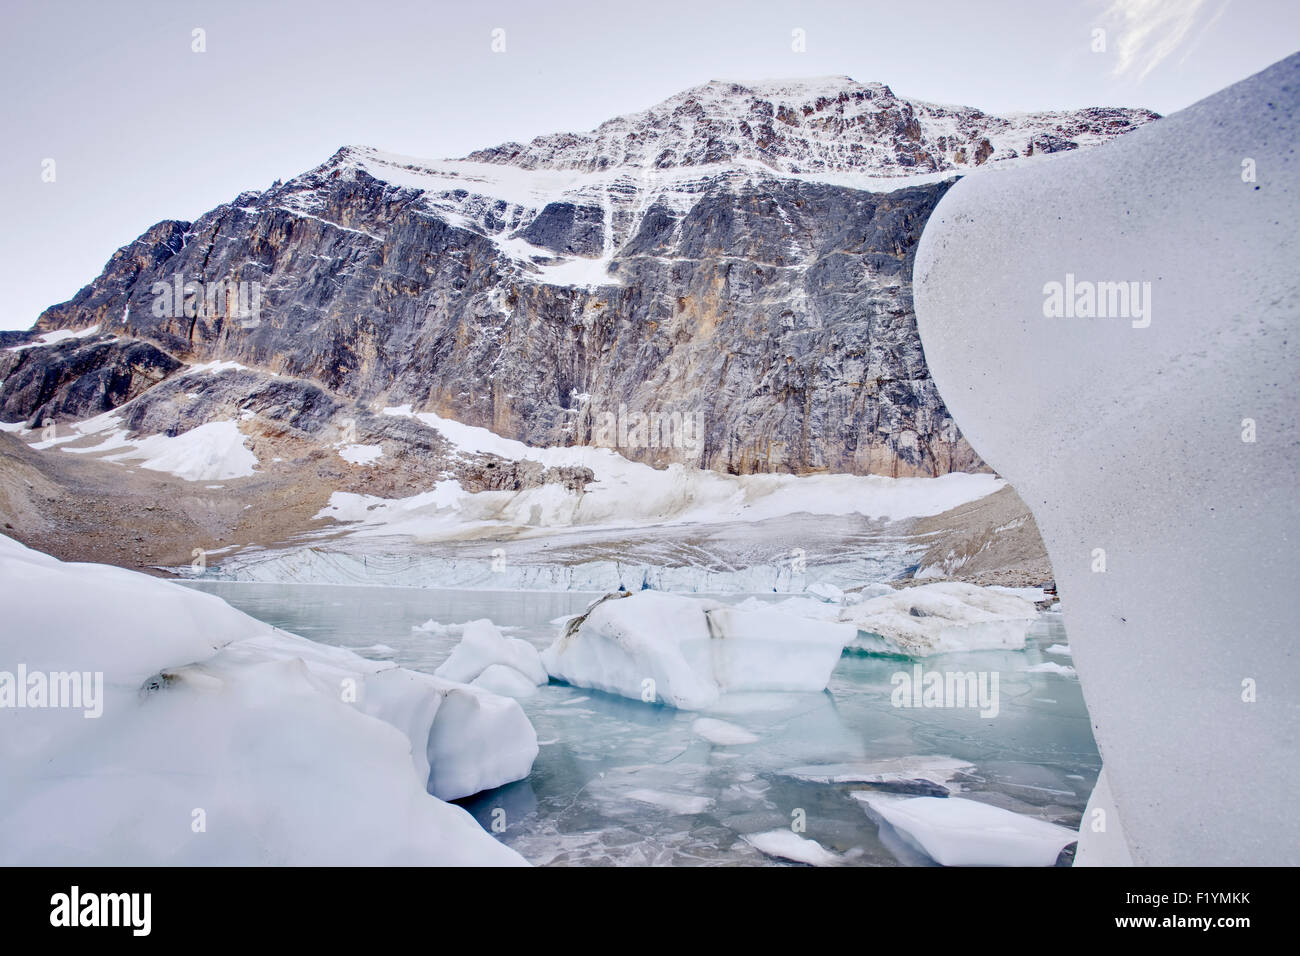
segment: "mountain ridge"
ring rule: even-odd
[[[364,409],[406,404],[538,446],[594,443],[602,423],[620,411],[701,421],[702,442],[693,448],[646,442],[618,449],[626,457],[659,466],[675,463],[738,474],[762,471],[911,475],[986,470],[952,423],[928,375],[911,307],[911,259],[929,211],[960,173],[1096,144],[1155,118],[1149,111],[1095,109],[1009,120],[968,108],[939,107],[898,99],[887,86],[843,79],[829,91],[787,80],[768,91],[719,81],[688,89],[647,110],[609,119],[590,134],[549,134],[524,147],[493,147],[459,160],[420,160],[348,145],[313,169],[263,191],[247,191],[192,222],[166,219],[114,254],[98,279],[43,314],[30,334],[98,327],[100,335],[144,342],[184,365],[223,360],[311,382]],[[156,374],[168,381],[173,363],[150,353],[145,376],[124,381],[123,349],[101,350],[104,359],[70,356],[88,343],[0,355],[0,418],[79,420],[146,397]],[[256,284],[263,308],[257,323],[247,327],[228,309],[160,310],[157,289],[183,282]]]

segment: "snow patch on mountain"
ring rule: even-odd
[[[390,499],[348,492],[335,492],[317,517],[353,524],[348,533],[357,536],[406,535],[429,539],[463,537],[466,533],[509,532],[522,536],[559,528],[632,527],[674,523],[712,523],[738,520],[757,521],[791,514],[858,515],[886,519],[932,515],[997,491],[1005,483],[991,474],[952,473],[935,478],[889,478],[881,476],[759,474],[735,476],[673,464],[663,470],[628,460],[612,449],[589,446],[538,448],[427,412],[414,413],[409,405],[383,409],[386,415],[412,417],[437,430],[463,454],[493,454],[507,459],[536,461],[547,467],[589,467],[596,477],[581,491],[570,491],[555,482],[519,491],[466,492],[454,478],[438,481],[428,490],[406,498]]]
[[[936,181],[979,168],[1095,145],[1158,117],[1142,109],[1104,108],[994,116],[970,107],[940,105],[900,98],[882,83],[859,83],[845,76],[746,83],[714,81],[684,91],[647,110],[612,118],[588,134],[561,133],[538,137],[529,144],[508,143],[457,159],[435,160],[405,156],[365,146],[346,146],[284,197],[285,209],[320,219],[312,184],[320,174],[346,179],[363,174],[394,186],[422,192],[425,206],[449,224],[487,236],[534,282],[591,288],[621,282],[608,268],[621,246],[634,235],[651,208],[683,215],[709,190],[761,191],[782,178],[823,183],[871,192],[885,192]],[[563,254],[534,244],[522,235],[539,213],[557,203],[601,211],[606,237],[600,252]]]
[[[54,345],[67,340],[87,338],[98,334],[100,326],[97,324],[84,329],[75,331],[60,329],[45,333],[32,342],[10,348],[5,351],[18,352],[33,348],[40,348]]]

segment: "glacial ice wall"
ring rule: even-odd
[[[1181,111],[1103,146],[1035,165],[971,175],[951,189],[933,213],[917,251],[914,292],[923,347],[944,400],[976,451],[1016,488],[1036,516],[1055,568],[1075,660],[1103,759],[1109,794],[1096,795],[1082,826],[1079,861],[1182,865],[1295,864],[1300,858],[1300,827],[1293,806],[1300,752],[1297,559],[1300,383],[1295,344],[1300,308],[1300,155],[1300,54]],[[1094,283],[1135,283],[1126,311],[1119,288]],[[1110,804],[1103,831],[1093,810]]]

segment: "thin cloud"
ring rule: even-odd
[[[1117,59],[1113,72],[1118,77],[1135,73],[1139,82],[1191,38],[1217,20],[1228,4],[1225,0],[1210,17],[1203,16],[1210,6],[1207,0],[1114,0],[1104,15],[1105,22],[1119,34],[1116,45]]]

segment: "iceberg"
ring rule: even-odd
[[[569,621],[564,632],[540,657],[551,678],[648,702],[662,702],[681,709],[696,710],[711,707],[723,693],[747,691],[823,691],[845,645],[855,637],[853,626],[791,616],[773,611],[731,607],[719,602],[644,590],[635,594],[610,594],[597,601],[582,615]]]
[[[844,597],[844,591],[832,583],[826,582],[817,582],[805,587],[806,593],[824,602],[835,604],[841,603]]]
[[[0,536],[0,599],[8,615],[0,642],[0,672],[97,674],[103,692],[94,709],[68,707],[8,708],[0,721],[0,758],[6,766],[6,785],[0,792],[0,860],[8,865],[521,865],[523,858],[485,833],[468,813],[427,792],[428,780],[445,796],[471,785],[479,789],[527,774],[537,747],[531,725],[515,701],[290,635],[237,611],[216,597],[138,573],[103,565],[65,563]]]
[[[1078,840],[1079,833],[1056,824],[959,797],[906,797],[859,791],[852,795],[898,833],[907,844],[944,866],[1054,866],[1063,848]]]
[[[1052,674],[1065,677],[1072,677],[1077,675],[1075,669],[1071,666],[1049,661],[1025,667],[1023,670],[1027,673],[1043,673]]]
[[[749,597],[734,606],[741,610],[763,612],[773,612],[822,621],[838,621],[841,611],[839,606],[826,603],[816,599],[804,597],[791,597],[778,601],[765,600],[755,597]]]
[[[864,601],[841,612],[840,619],[856,626],[858,633],[850,646],[861,651],[918,657],[960,651],[1023,648],[1030,626],[1039,618],[1035,604],[1020,597],[991,588],[956,582],[940,582],[902,589]]]
[[[1300,818],[1286,811],[1300,782],[1295,625],[1300,618],[1295,552],[1300,536],[1300,438],[1296,279],[1297,225],[1300,221],[1300,54],[1182,110],[1091,150],[1063,153],[1041,163],[965,177],[940,200],[919,242],[914,270],[916,313],[927,362],[949,411],[975,450],[1033,508],[1069,619],[1070,644],[1109,784],[1105,830],[1084,826],[1078,858],[1122,829],[1128,846],[1099,849],[1096,857],[1153,866],[1294,865],[1300,857]],[[1106,316],[1075,287],[1084,308],[1051,317],[1050,295],[1073,278],[1106,283]],[[1150,282],[1141,312],[1124,315],[1122,292]]]
[[[731,746],[753,744],[761,738],[744,728],[730,722],[714,718],[697,718],[692,725],[692,732],[713,744],[720,746]]]
[[[827,850],[817,841],[802,837],[787,828],[743,835],[744,840],[766,855],[816,866],[824,866],[835,865],[840,862],[839,856]]]
[[[946,793],[948,789],[947,784],[959,776],[967,774],[974,770],[974,765],[962,760],[942,755],[922,755],[848,763],[798,766],[779,771],[780,775],[796,779],[829,784],[862,783],[891,787],[927,784]]]
[[[541,662],[538,651],[526,641],[516,638],[507,638],[490,620],[480,619],[463,624],[462,637],[450,656],[435,672],[437,676],[463,683],[475,683],[487,675],[487,683],[519,689],[528,688],[522,693],[513,693],[506,696],[527,696],[534,692],[537,686],[549,682],[549,677]],[[518,678],[502,673],[507,670],[512,671]]]
[[[538,685],[514,668],[504,664],[492,664],[487,667],[472,681],[471,685],[501,696],[519,699],[530,697],[537,693]]]
[[[445,800],[457,799],[504,785],[527,776],[539,751],[535,730],[517,701],[481,686],[465,685],[419,674],[440,691],[442,699],[428,736],[429,792]]]

